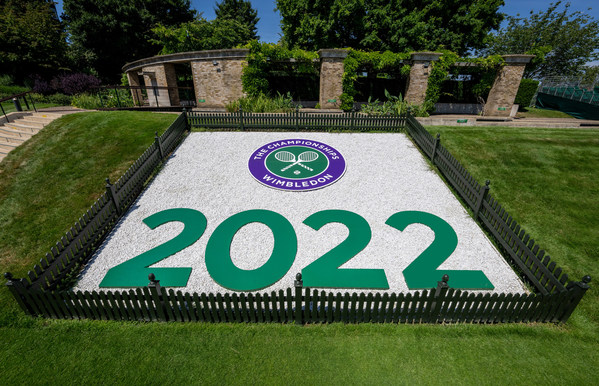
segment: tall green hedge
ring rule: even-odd
[[[539,85],[539,81],[531,79],[522,79],[515,99],[514,103],[519,105],[521,109],[530,106],[531,101]]]

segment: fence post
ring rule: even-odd
[[[301,272],[296,275],[296,279],[294,283],[295,291],[295,312],[294,319],[297,324],[304,324],[303,315],[302,295],[303,289],[303,284]]]
[[[0,102],[0,109],[1,109],[4,116],[6,120],[6,122],[10,122],[8,117],[4,109],[3,108],[2,104]]]
[[[183,108],[183,112],[182,113],[185,118],[185,130],[187,131],[191,131],[191,126],[189,123],[189,117],[187,114],[187,110],[184,106]]]
[[[160,283],[159,285],[160,280],[156,280],[155,276],[152,272],[147,276],[150,281],[148,285],[150,292],[152,295],[153,301],[160,321],[168,321],[166,315],[164,311],[164,303]]]
[[[160,159],[163,160],[164,160],[164,151],[162,145],[162,143],[159,136],[157,130],[155,133],[155,144],[157,148],[159,151]]]
[[[440,141],[440,133],[437,133],[435,138],[434,140],[432,152],[431,157],[431,162],[434,166],[434,160]]]
[[[116,192],[116,189],[112,183],[111,185],[110,179],[106,177],[106,191],[107,193],[114,205],[118,216],[120,216],[122,213]]]
[[[117,103],[120,109],[122,107],[121,104],[120,99],[118,93],[118,89],[115,87],[114,89],[117,101]]]
[[[350,127],[351,131],[353,131],[355,127],[355,113],[356,113],[355,109],[352,108],[352,111],[350,113]]]
[[[36,107],[34,101],[34,100],[31,94],[29,94],[29,97],[33,108],[36,113],[37,111]]]
[[[431,306],[431,316],[430,320],[431,322],[439,320],[441,307],[446,294],[449,289],[448,281],[450,277],[446,274],[444,274],[441,281],[438,281],[434,296],[434,300]]]
[[[559,321],[565,323],[571,315],[588,289],[590,288],[589,284],[591,281],[591,276],[587,275],[583,277],[581,282],[572,282],[568,284],[567,289],[571,293],[570,302],[563,315],[559,317]]]
[[[26,314],[33,316],[36,314],[31,310],[30,310],[22,296],[26,289],[22,281],[18,279],[15,280],[10,272],[5,272],[4,276],[8,281],[6,284],[10,291],[13,295],[19,305]]]
[[[474,218],[476,222],[477,220],[484,201],[488,194],[489,190],[490,180],[486,180],[485,185],[486,186],[483,186],[481,191],[477,199],[476,206],[474,209]]]
[[[185,129],[186,131],[190,131],[190,129],[191,129],[188,121],[187,110],[185,107],[182,110],[182,114],[184,117],[185,125]]]
[[[244,131],[243,113],[243,111],[241,107],[239,108],[240,122],[240,130],[243,131]]]

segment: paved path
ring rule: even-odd
[[[440,125],[449,126],[500,126],[523,127],[560,128],[599,128],[599,121],[584,120],[572,118],[514,118],[508,121],[473,115],[434,115],[425,118],[421,117],[417,118],[420,123],[426,126],[436,126]]]

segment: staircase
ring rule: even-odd
[[[62,112],[36,112],[13,121],[7,122],[0,126],[0,162],[4,159],[8,153],[26,141],[41,130],[41,129],[54,120],[64,115]]]

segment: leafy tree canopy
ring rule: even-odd
[[[160,49],[151,42],[152,34],[151,29],[157,25],[172,26],[187,22],[192,21],[196,12],[190,9],[190,0],[64,0],[63,6],[64,12],[62,17],[66,24],[71,44],[71,55],[76,63],[81,67],[94,68],[102,79],[110,81],[119,81],[122,66],[126,63],[137,59],[154,55]]]
[[[488,46],[480,52],[484,54],[523,54],[527,53],[538,55],[531,64],[527,66],[525,77],[532,78],[541,78],[552,75],[576,75],[580,73],[584,64],[599,58],[599,22],[589,15],[578,11],[570,12],[570,3],[565,3],[561,8],[562,0],[550,4],[547,10],[536,12],[531,12],[527,17],[507,17],[508,25],[496,33],[490,34],[487,39]]]
[[[178,26],[168,27],[160,25],[153,29],[154,38],[150,41],[163,47],[158,54],[170,54],[178,52],[194,51],[231,48],[235,47],[246,42],[248,37],[251,33],[246,25],[239,22],[233,19],[216,19],[212,21],[207,21],[204,17],[199,17],[193,21],[182,24]]]
[[[222,0],[215,9],[216,19],[220,20],[231,19],[235,20],[241,24],[247,26],[249,33],[245,41],[256,40],[260,39],[257,33],[257,24],[259,20],[256,10],[252,8],[250,1],[244,0]]]
[[[26,78],[32,75],[39,74],[45,76],[49,75],[53,72],[65,69],[65,54],[67,47],[64,31],[56,16],[54,8],[47,2],[43,0],[11,0],[0,2],[0,61],[0,74],[12,76],[17,83],[21,83]]]
[[[418,50],[433,50],[444,48],[464,55],[469,49],[482,47],[484,38],[490,30],[498,28],[503,16],[498,11],[499,7],[504,4],[503,0],[479,1],[475,0],[282,0],[277,0],[277,9],[281,12],[284,42],[292,46],[311,50],[348,47],[377,51],[385,51],[402,52]]]

